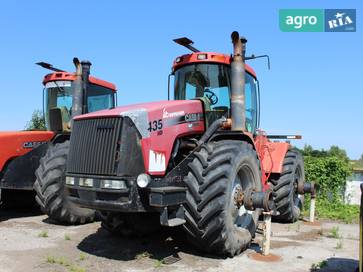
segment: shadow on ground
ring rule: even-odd
[[[16,218],[22,218],[27,217],[38,216],[43,214],[38,206],[31,206],[29,207],[14,207],[16,208],[8,207],[0,207],[0,222],[1,222]]]
[[[313,272],[353,272],[358,271],[359,262],[357,260],[345,258],[337,258],[333,257],[328,259],[324,261],[314,265],[318,267],[312,267],[311,270]]]
[[[218,256],[201,254],[190,245],[186,243],[186,239],[182,233],[174,230],[173,235],[174,238],[171,237],[171,233],[167,228],[157,233],[144,237],[131,237],[117,236],[113,235],[100,227],[97,232],[86,237],[81,241],[77,247],[80,250],[89,254],[110,259],[117,260],[127,261],[136,259],[143,255],[145,255],[152,259],[158,260],[162,260],[167,257],[173,256],[178,258],[178,253],[183,252],[197,256],[201,256],[209,258],[218,259]]]

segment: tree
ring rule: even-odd
[[[328,151],[328,155],[336,157],[344,160],[348,162],[349,162],[349,157],[348,157],[346,152],[345,150],[340,148],[337,146],[333,145],[333,147],[332,145]]]
[[[27,122],[26,127],[25,125],[25,130],[46,130],[45,120],[42,111],[38,110],[34,110],[31,120]]]

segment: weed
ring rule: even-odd
[[[149,252],[145,251],[146,252],[143,252],[139,254],[137,254],[135,258],[138,260],[145,258],[147,258],[151,257],[151,254]]]
[[[334,226],[330,231],[330,233],[329,237],[337,239],[340,237],[339,231],[339,227],[338,226]]]
[[[46,238],[50,236],[48,236],[48,231],[44,230],[42,231],[38,234],[38,237]]]
[[[162,260],[155,260],[154,264],[154,268],[161,268],[163,264]]]
[[[46,262],[52,264],[56,263],[56,260],[54,256],[47,256]]]
[[[68,269],[69,272],[86,272],[86,269],[84,268],[73,264],[68,260],[64,257],[62,256],[58,258],[57,258],[53,256],[48,256],[46,260],[47,263],[52,264],[57,264],[62,266]],[[84,260],[86,256],[81,253],[80,256],[80,260]]]
[[[314,262],[311,266],[310,272],[311,271],[317,271],[327,266],[327,264],[328,264],[326,260],[323,260],[316,264]]]
[[[338,249],[342,249],[343,247],[343,241],[341,240],[340,239],[337,243],[335,248]]]
[[[72,266],[69,268],[69,272],[86,272],[86,269],[82,267],[76,266]]]
[[[82,261],[86,259],[86,255],[82,253],[80,253],[79,258],[80,261]]]
[[[71,240],[71,239],[69,234],[65,234],[64,237],[65,240]]]

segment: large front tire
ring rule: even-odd
[[[95,217],[95,211],[90,209],[81,208],[72,203],[68,200],[65,188],[65,171],[66,163],[69,147],[69,141],[57,144],[49,147],[45,156],[40,161],[40,165],[36,172],[36,180],[34,184],[34,189],[36,193],[35,199],[40,206],[42,211],[49,216],[49,218],[59,223],[74,224],[82,224],[93,221]]]
[[[294,222],[298,220],[301,213],[302,205],[302,200],[299,196],[297,190],[299,183],[305,183],[304,164],[303,159],[301,155],[298,151],[294,150],[289,150],[286,154],[284,159],[283,164],[282,172],[278,178],[279,179],[272,179],[271,181],[274,186],[273,188],[275,196],[274,199],[276,208],[279,213],[274,219],[280,222],[286,223],[290,223]]]
[[[261,191],[261,180],[259,163],[256,152],[249,143],[245,142],[229,140],[214,142],[203,144],[200,148],[200,150],[195,152],[193,161],[188,166],[189,172],[185,178],[185,182],[188,188],[187,193],[187,198],[185,206],[185,214],[186,222],[183,227],[190,242],[203,251],[214,253],[218,255],[227,256],[231,257],[238,254],[249,246],[251,241],[254,236],[258,218],[260,214],[260,209],[253,212],[246,211],[239,201],[240,193],[252,188],[257,191]]]

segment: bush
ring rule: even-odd
[[[326,218],[336,220],[341,220],[347,223],[350,223],[358,220],[360,208],[356,205],[348,205],[343,203],[343,195],[345,188],[347,178],[353,173],[347,156],[345,151],[336,146],[332,146],[329,151],[319,150],[313,150],[310,145],[301,150],[304,156],[306,181],[312,181],[316,183],[317,187],[316,215],[321,218]],[[308,209],[310,204],[310,199],[307,195],[305,202],[305,208]]]

